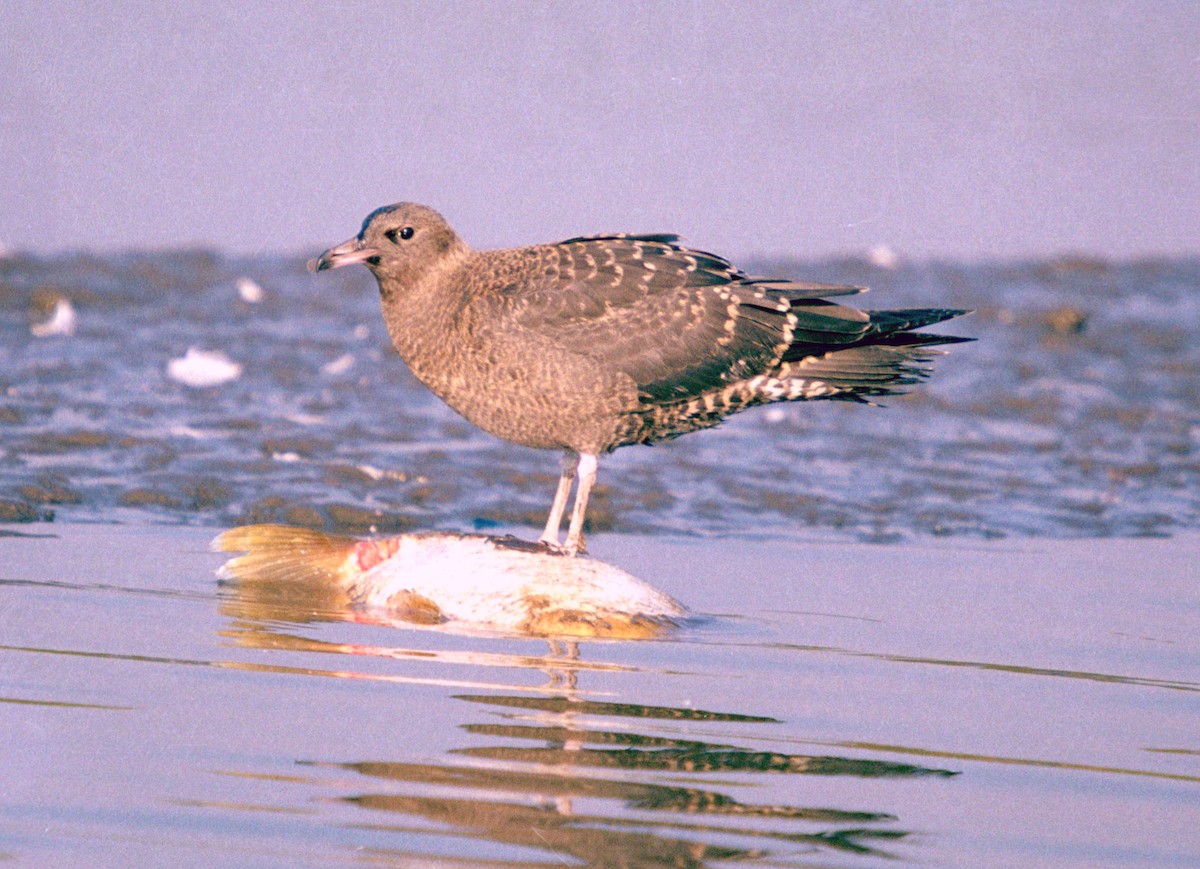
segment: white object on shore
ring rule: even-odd
[[[167,368],[168,376],[172,379],[191,387],[202,388],[224,384],[240,377],[243,369],[241,365],[234,362],[222,352],[201,350],[190,346],[184,357],[169,360]]]
[[[50,319],[42,323],[33,324],[29,329],[34,337],[70,336],[74,334],[77,324],[77,315],[73,306],[69,299],[62,297],[57,300]]]
[[[240,299],[249,304],[256,304],[262,302],[265,296],[265,292],[261,285],[249,277],[238,277],[235,283]]]

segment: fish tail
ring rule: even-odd
[[[245,553],[227,561],[218,571],[219,579],[255,582],[277,582],[284,581],[317,582],[343,585],[384,559],[376,544],[387,544],[392,541],[373,541],[328,534],[311,529],[273,524],[258,524],[232,528],[218,535],[211,544],[213,551]]]
[[[275,603],[289,600],[298,592],[316,597],[305,597],[305,607],[342,611],[357,605],[384,606],[396,619],[421,624],[438,624],[446,619],[434,602],[408,589],[393,589],[377,601],[376,583],[365,575],[375,567],[395,555],[400,547],[400,538],[363,539],[329,534],[305,528],[270,524],[234,527],[218,535],[211,544],[214,551],[244,553],[229,560],[216,571],[220,580],[236,584],[242,590],[243,604],[266,592]]]

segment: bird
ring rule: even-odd
[[[865,291],[863,287],[748,275],[719,255],[685,246],[678,235],[617,233],[579,236],[553,243],[474,251],[436,210],[417,203],[403,202],[377,208],[364,219],[358,234],[307,262],[313,273],[362,263],[377,279],[386,331],[414,376],[468,421],[494,436],[526,447],[561,451],[560,476],[540,543],[556,554],[574,555],[584,550],[583,526],[600,456],[626,445],[653,443],[714,426],[732,414],[757,405],[787,401],[837,400],[871,404],[925,378],[938,346],[970,339],[915,330],[971,312],[953,308],[862,310],[833,300]],[[565,542],[560,542],[562,520],[573,484],[575,495]]]

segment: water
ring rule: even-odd
[[[216,586],[204,529],[55,523],[49,536],[1,538],[0,749],[0,851],[20,865],[296,866],[300,865],[881,866],[903,861],[924,866],[1195,866],[1200,859],[1200,748],[1196,726],[1200,685],[1200,597],[1194,579],[1200,538],[908,544],[744,542],[600,534],[592,548],[691,604],[695,618],[678,633],[660,640],[566,643],[371,625],[292,599],[266,601]]]
[[[225,525],[268,518],[333,529],[541,527],[557,474],[557,457],[499,442],[462,421],[410,377],[386,341],[372,280],[362,268],[308,276],[299,257],[231,260],[205,252],[107,257],[8,258],[0,263],[0,501],[8,517]],[[879,307],[948,305],[978,310],[941,328],[982,340],[952,348],[927,385],[881,410],[835,403],[781,406],[744,413],[721,427],[662,446],[625,448],[604,460],[590,517],[595,531],[766,536],[776,539],[922,540],[932,535],[970,538],[1162,535],[1200,525],[1200,261],[1107,262],[1063,260],[995,265],[924,264],[885,271],[857,261],[752,264],[755,270],[873,286],[863,303]],[[225,385],[199,390],[167,378],[168,365],[192,347],[226,353],[243,374]],[[72,299],[79,320],[74,337],[36,338],[29,331],[59,295]],[[264,289],[261,304],[242,301],[238,279],[251,278]]]
[[[998,264],[915,264],[888,271],[857,261],[752,264],[755,270],[871,285],[870,306],[970,306],[979,312],[942,328],[981,340],[952,348],[927,385],[882,409],[816,404],[763,409],[662,447],[625,449],[603,460],[592,513],[592,551],[686,603],[696,615],[678,633],[653,641],[550,643],[528,638],[380,627],[304,598],[263,602],[216,583],[208,540],[228,525],[270,520],[355,532],[437,527],[537,534],[554,486],[557,458],[497,442],[456,418],[410,378],[387,344],[370,278],[350,270],[309,277],[297,257],[238,260],[198,252],[0,259],[0,523],[0,610],[0,855],[18,865],[301,865],[884,866],[1190,866],[1199,864],[1200,596],[1194,574],[1200,559],[1200,261],[1062,261]],[[242,373],[222,385],[194,389],[168,377],[168,364],[191,348],[224,352]],[[64,296],[77,313],[73,336],[32,335]],[[263,287],[262,301],[246,301],[241,277]]]

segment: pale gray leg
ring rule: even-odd
[[[584,453],[580,455],[577,470],[578,477],[576,495],[565,547],[566,551],[573,555],[584,550],[583,527],[588,500],[597,473],[598,459],[596,455]]]
[[[561,458],[560,463],[561,473],[556,492],[544,531],[539,541],[557,548],[559,533],[562,519],[572,482],[576,474],[576,468],[579,461],[578,455],[574,451],[566,450]]]

